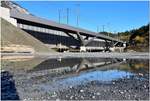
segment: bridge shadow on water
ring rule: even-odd
[[[6,71],[2,72],[1,73],[1,100],[19,100],[19,97],[16,89],[14,80],[13,79],[13,75],[9,73],[11,72]]]

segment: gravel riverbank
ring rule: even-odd
[[[149,87],[148,74],[147,77],[142,79],[140,79],[135,76],[134,76],[130,78],[122,79],[115,81],[110,82],[102,83],[98,81],[92,81],[84,85],[82,85],[75,87],[70,87],[68,90],[56,92],[56,97],[52,96],[51,99],[71,100],[149,100]]]
[[[3,60],[2,65],[1,77],[2,87],[2,92],[1,96],[2,100],[15,100],[13,99],[22,100],[149,100],[149,70],[148,59],[131,59],[122,60],[116,59],[88,58],[84,58],[78,59],[80,58],[52,59],[47,58],[43,60],[39,59],[32,59],[20,61],[11,61]]]

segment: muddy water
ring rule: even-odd
[[[19,61],[11,60],[2,60],[2,71],[1,75],[2,79],[2,99],[27,99],[34,100],[43,99],[48,100],[46,99],[52,100],[50,99],[57,100],[55,99],[64,100],[81,100],[79,99],[87,100],[91,100],[98,99],[96,100],[115,99],[128,99],[132,100],[137,99],[148,99],[148,95],[149,89],[148,85],[149,81],[149,68],[148,59],[140,59],[136,60],[122,59],[98,58],[74,58],[54,59],[36,58],[31,59]],[[134,89],[135,85],[140,89]],[[14,88],[14,91],[12,91],[8,88]],[[112,95],[106,98],[104,95]],[[119,97],[119,94],[122,94],[122,97]],[[140,85],[143,85],[142,89]],[[115,93],[112,91],[116,91]]]

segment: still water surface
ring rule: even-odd
[[[147,59],[130,60],[128,59],[120,59],[98,58],[74,58],[54,59],[34,58],[35,59],[25,60],[2,60],[2,70],[5,71],[5,74],[8,73],[12,75],[12,78],[14,82],[14,86],[16,89],[16,91],[21,99],[31,98],[36,97],[46,96],[46,94],[50,94],[51,96],[51,92],[54,92],[66,90],[70,88],[71,87],[81,86],[93,81],[98,81],[104,84],[110,84],[115,80],[121,80],[119,79],[129,78],[136,75],[142,75],[149,74],[149,63],[148,65],[149,60]],[[144,79],[144,77],[140,77],[139,79]],[[4,98],[7,97],[6,95]],[[4,95],[5,91],[4,89]]]

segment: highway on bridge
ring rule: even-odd
[[[36,25],[40,24],[46,27],[50,27],[49,28],[61,31],[73,33],[75,34],[80,33],[82,35],[87,35],[89,36],[98,38],[106,40],[111,41],[117,42],[124,43],[123,41],[110,37],[105,35],[99,34],[94,32],[79,28],[70,26],[65,24],[56,23],[56,22],[45,19],[31,15],[27,14],[25,14],[15,11],[17,10],[12,9],[10,12],[10,16],[13,18],[17,19],[18,20],[27,21],[31,23],[34,23]]]

